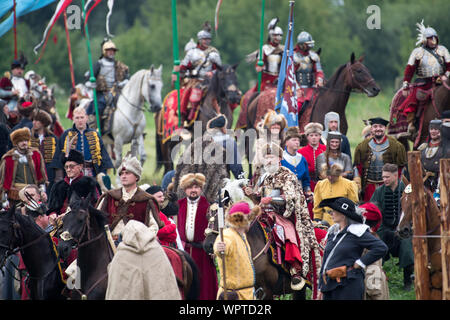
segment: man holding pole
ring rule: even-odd
[[[223,229],[223,236],[217,237],[214,246],[214,251],[219,260],[220,284],[218,295],[218,299],[225,295],[228,300],[254,300],[254,290],[255,276],[250,246],[247,240],[246,233],[252,220],[261,212],[260,207],[256,205],[252,210],[247,202],[238,202],[231,207],[225,218],[227,224],[227,228]],[[225,280],[225,265],[227,271]]]

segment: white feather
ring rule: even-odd
[[[416,23],[418,33],[416,45],[422,44],[426,39],[425,40],[425,35],[424,35],[426,27],[425,27],[423,23],[425,21],[422,19],[421,23]]]

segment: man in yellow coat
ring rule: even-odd
[[[246,233],[252,220],[260,213],[260,208],[257,206],[250,210],[249,204],[245,202],[238,202],[231,207],[226,217],[227,227],[223,231],[223,242],[219,235],[214,244],[214,252],[218,259],[218,263],[220,275],[220,286],[218,292],[217,298],[221,300],[224,295],[224,281],[223,258],[225,261],[226,281],[225,285],[228,299],[241,300],[254,300],[254,291],[255,275],[250,246],[247,240]]]
[[[320,222],[324,220],[329,223],[330,226],[334,224],[332,217],[328,212],[329,208],[327,207],[320,208],[319,205],[322,200],[337,197],[345,197],[358,204],[358,191],[356,183],[341,176],[343,168],[340,164],[334,163],[330,168],[326,168],[326,179],[321,180],[316,184],[314,192],[314,206],[313,210],[314,216],[314,221]]]

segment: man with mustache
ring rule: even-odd
[[[359,178],[357,175],[354,179],[362,191],[362,198],[364,202],[368,202],[377,187],[383,185],[382,172],[382,168],[384,164],[389,163],[396,164],[399,169],[399,177],[403,168],[407,163],[406,152],[404,146],[394,138],[386,135],[386,127],[389,122],[383,118],[378,117],[370,119],[372,137],[366,139],[357,146],[355,150],[354,161],[354,166],[358,170]]]
[[[200,277],[200,287],[199,300],[215,300],[218,288],[216,270],[212,259],[204,250],[202,244],[205,238],[205,230],[208,225],[207,215],[209,204],[206,198],[202,194],[202,190],[206,180],[205,176],[200,173],[190,173],[181,177],[179,185],[186,195],[186,197],[178,201],[179,207],[179,212],[177,218],[177,227],[186,252],[190,254],[199,269]]]
[[[284,262],[288,265],[291,276],[291,289],[300,290],[304,287],[305,279],[315,275],[320,265],[320,254],[313,224],[308,210],[304,193],[296,175],[289,169],[280,165],[284,150],[274,143],[263,145],[260,156],[263,160],[263,166],[256,171],[250,186],[244,188],[245,194],[252,199],[255,205],[260,205],[263,213],[276,229],[275,233],[285,248]]]

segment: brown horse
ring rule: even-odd
[[[436,86],[430,90],[429,94],[426,99],[426,103],[421,107],[419,106],[418,110],[423,109],[423,120],[416,121],[418,130],[417,135],[406,138],[403,132],[397,133],[395,130],[389,129],[390,134],[395,133],[397,138],[405,147],[408,152],[409,148],[409,141],[413,141],[413,149],[416,150],[423,143],[427,140],[429,133],[429,124],[432,119],[440,118],[443,112],[450,109],[450,79],[449,79],[441,85]],[[395,107],[403,101],[404,101],[404,97],[402,97],[402,91],[400,88],[394,97],[390,107],[391,113]],[[406,116],[400,114],[399,118],[402,117],[404,122],[406,121]]]
[[[107,223],[106,215],[103,212],[91,207],[89,198],[71,201],[71,212],[65,215],[63,221],[63,230],[68,232],[73,241],[77,244],[78,250],[77,264],[81,277],[79,287],[74,289],[73,296],[89,299],[98,300],[103,300],[106,294],[108,279],[107,267],[113,257],[112,249],[107,237],[104,227]],[[192,259],[188,254],[181,250],[173,249],[179,253],[181,261],[185,261],[188,263],[183,263],[183,279],[177,279],[178,285],[183,292],[186,299],[191,300],[198,298],[199,288],[198,280],[199,278],[197,267]]]
[[[427,237],[429,264],[431,267],[430,269],[431,283],[433,287],[431,293],[432,299],[442,299],[442,293],[440,290],[442,283],[441,243],[440,234],[441,234],[440,221],[441,214],[437,204],[431,192],[427,189],[425,189],[425,201],[426,223],[426,234],[421,236]],[[408,238],[413,236],[413,231],[412,216],[415,210],[413,206],[412,193],[408,193],[404,192],[401,199],[402,214],[397,228],[397,232],[400,238]]]
[[[202,133],[206,130],[206,126],[208,121],[216,116],[220,113],[225,115],[227,119],[227,128],[230,129],[233,122],[233,116],[231,106],[233,104],[239,103],[241,94],[238,88],[238,83],[236,73],[237,64],[233,65],[224,65],[217,70],[210,81],[207,91],[201,101],[196,121],[201,122]],[[181,141],[174,139],[165,139],[164,134],[164,114],[166,106],[164,106],[159,113],[155,114],[156,133],[157,164],[156,171],[164,165],[164,174],[173,169],[173,163],[171,157],[171,151],[175,145]],[[195,127],[195,124],[190,127],[191,135]]]
[[[258,218],[256,218],[246,234],[249,245],[250,245],[255,273],[255,294],[257,299],[262,300],[272,300],[275,295],[293,294],[293,300],[306,300],[306,286],[301,290],[295,291],[290,288],[291,279],[290,275],[279,267],[275,266],[271,261],[271,257],[267,250],[265,234],[258,222]],[[217,210],[209,209],[207,217],[209,221],[208,227],[205,231],[206,237],[203,243],[203,247],[208,254],[213,254],[213,245],[218,235],[218,227]]]
[[[316,98],[309,104],[310,112],[307,110],[303,113],[304,119],[300,119],[299,123],[303,123],[316,122],[323,123],[325,114],[331,111],[337,112],[340,117],[340,130],[343,134],[347,133],[348,126],[345,113],[345,109],[352,90],[366,93],[368,97],[376,97],[381,90],[371,75],[367,67],[362,63],[364,58],[360,57],[357,61],[353,52],[349,62],[340,66],[328,81],[324,87],[315,89],[319,91]],[[259,94],[259,96],[253,99],[248,107],[247,114],[247,128],[254,128],[261,119],[256,116],[264,116],[267,110],[274,108],[276,90],[273,88]],[[258,100],[261,99],[265,101],[265,105],[259,105]]]

